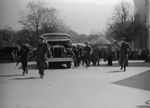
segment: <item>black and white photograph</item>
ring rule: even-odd
[[[0,108],[150,108],[150,0],[0,0]]]

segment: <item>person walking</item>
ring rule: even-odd
[[[28,40],[25,40],[25,43],[21,46],[20,55],[19,53],[20,57],[20,60],[22,65],[22,69],[23,71],[22,76],[25,76],[23,75],[28,74],[27,64],[28,62],[28,54],[30,50],[30,48],[28,47],[30,47],[28,43]]]
[[[128,67],[128,52],[131,51],[132,48],[131,47],[124,37],[123,37],[121,41],[120,42],[120,52],[119,59],[119,63],[121,67],[121,71],[123,68],[125,72],[126,70],[127,65]]]
[[[43,38],[44,37],[39,37],[39,44],[37,48],[36,52],[37,66],[39,70],[39,74],[42,79],[44,76],[44,70],[46,66],[46,60],[45,62],[46,58],[46,54],[47,54],[51,57],[52,56],[49,49],[49,45],[47,44]]]

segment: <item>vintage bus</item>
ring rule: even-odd
[[[49,44],[50,48],[49,50],[51,51],[52,57],[48,56],[47,57],[47,61],[46,59],[47,65],[49,68],[52,65],[59,65],[66,64],[67,67],[70,68],[73,61],[73,57],[72,53],[69,53],[70,50],[68,49],[71,49],[70,45],[72,44],[70,40],[70,35],[65,33],[46,33],[42,35],[41,36],[43,37],[47,44]]]

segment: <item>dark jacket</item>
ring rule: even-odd
[[[119,56],[120,60],[119,61],[120,65],[126,65],[127,67],[128,63],[128,53],[131,49],[131,48],[128,42],[124,41],[121,43],[120,52],[120,58]]]
[[[45,66],[45,62],[46,58],[45,58],[47,53],[51,54],[50,53],[50,52],[47,44],[45,43],[39,43],[39,44],[36,51],[37,62],[37,66],[40,67],[44,67]]]
[[[25,45],[21,46],[20,54],[21,60],[22,61],[27,61],[28,59],[28,54],[30,50],[28,46],[26,45]]]

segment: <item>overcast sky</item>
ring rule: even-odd
[[[61,18],[70,28],[79,33],[83,33],[88,34],[94,32],[100,32],[104,31],[105,27],[108,20],[111,16],[114,8],[117,3],[121,2],[121,0],[41,0],[45,2],[47,6],[51,8],[52,7],[56,8],[59,11]],[[0,28],[4,28],[5,26],[9,26],[13,28],[14,30],[18,30],[21,29],[21,25],[17,22],[20,18],[20,13],[24,10],[25,10],[27,3],[33,0],[0,0]],[[127,1],[133,4],[133,0],[124,0]]]

